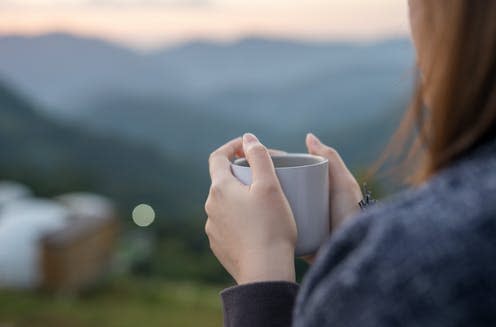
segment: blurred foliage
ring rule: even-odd
[[[42,294],[0,291],[0,326],[33,327],[91,327],[95,326],[118,327],[128,327],[145,326],[149,327],[178,326],[222,326],[222,311],[218,293],[223,288],[188,282],[177,282],[173,283],[155,279],[119,279],[108,282],[104,287],[78,297],[65,295],[53,296]]]

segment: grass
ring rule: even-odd
[[[218,292],[222,288],[200,284],[182,282],[178,283],[152,280],[126,279],[119,279],[111,282],[105,287],[79,297],[57,296],[36,293],[0,291],[0,327],[93,327],[97,326],[114,327],[128,327],[145,326],[149,327],[180,326],[222,326],[221,306]]]

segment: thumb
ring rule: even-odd
[[[256,136],[250,133],[246,133],[243,137],[243,150],[246,156],[246,158],[252,170],[252,174],[253,184],[257,184],[261,182],[267,183],[274,182],[278,182],[273,163],[269,153],[265,146],[256,138]]]

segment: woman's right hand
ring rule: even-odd
[[[327,158],[329,162],[330,206],[330,222],[331,230],[335,230],[347,219],[351,217],[360,210],[359,203],[363,198],[362,192],[358,183],[345,164],[336,150],[324,144],[314,135],[309,133],[306,138],[306,143],[309,153],[315,155]],[[286,152],[275,150],[269,150],[271,155],[284,155]],[[302,258],[310,264],[314,261],[314,255]],[[240,157],[244,157],[244,152],[240,148],[236,154]]]
[[[334,230],[340,226],[346,219],[352,216],[360,210],[359,203],[363,198],[363,196],[359,185],[354,177],[348,169],[336,150],[323,144],[315,135],[309,133],[306,138],[306,143],[309,153],[315,155],[327,158],[329,162],[330,201],[330,221],[331,229]]]

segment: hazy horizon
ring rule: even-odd
[[[354,45],[367,45],[397,40],[408,40],[408,35],[386,35],[372,39],[334,38],[312,39],[296,36],[280,36],[257,34],[250,34],[242,35],[228,39],[217,38],[213,37],[194,37],[187,39],[179,40],[168,42],[158,42],[150,46],[143,47],[127,42],[110,38],[105,36],[95,35],[87,35],[75,32],[60,30],[50,30],[35,34],[19,32],[6,33],[0,32],[0,38],[10,37],[29,38],[37,38],[57,35],[104,42],[116,46],[120,47],[143,54],[175,48],[194,43],[202,43],[222,45],[229,45],[234,44],[248,40],[265,40],[269,42],[286,42],[306,44],[316,44],[314,45],[325,44],[340,43]]]
[[[5,0],[0,3],[0,35],[12,34],[35,35],[53,32],[60,32],[104,39],[138,49],[148,49],[200,39],[219,41],[230,41],[251,36],[318,41],[366,41],[405,36],[409,33],[406,1],[388,0],[311,0],[290,2],[279,0],[274,0],[269,3],[259,0],[61,0]]]

